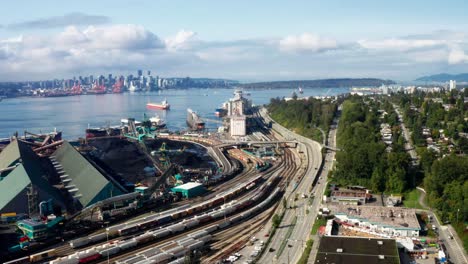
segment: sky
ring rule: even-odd
[[[1,2],[0,33],[0,81],[19,81],[70,78],[75,76],[135,73],[139,69],[149,70],[162,77],[204,77],[233,79],[243,81],[260,81],[306,79],[375,77],[400,81],[409,81],[421,76],[440,73],[459,73],[468,72],[468,20],[466,16],[468,1],[458,0],[435,1],[429,0],[394,0],[390,1],[356,0],[253,1],[124,0],[37,1],[16,0]]]

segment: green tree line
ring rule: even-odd
[[[311,98],[304,100],[299,100],[295,97],[295,99],[287,101],[280,98],[272,98],[268,107],[271,117],[280,124],[302,135],[316,140],[322,143],[322,133],[316,128],[320,128],[327,132],[333,120],[333,118],[337,109],[337,102],[330,100],[322,100]]]
[[[393,142],[391,151],[387,151],[386,146],[381,140],[380,129],[380,124],[387,121],[391,124],[397,123],[395,115],[388,103],[382,103],[371,100],[366,101],[361,97],[357,97],[353,96],[344,101],[342,108],[342,112],[338,128],[337,141],[338,147],[342,150],[336,153],[336,167],[331,178],[337,183],[343,185],[361,185],[369,188],[376,192],[401,193],[413,185],[413,181],[409,169],[410,161],[410,157],[404,150],[403,146],[404,142],[400,134],[399,127],[397,126],[392,127]],[[379,110],[385,110],[389,111],[383,121],[379,120]]]

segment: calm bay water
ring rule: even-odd
[[[96,95],[89,95],[49,98],[22,98],[4,99],[0,104],[0,138],[11,136],[17,131],[21,134],[26,130],[34,133],[47,132],[51,131],[55,128],[62,131],[65,139],[76,139],[84,136],[86,127],[100,127],[110,125],[119,125],[122,118],[133,117],[137,120],[142,120],[144,112],[150,116],[157,114],[165,120],[170,130],[186,130],[186,108],[191,108],[203,117],[210,119],[217,119],[214,114],[214,110],[224,102],[233,97],[233,89],[188,89],[186,90],[167,90],[155,92]],[[251,95],[246,97],[252,100],[254,104],[259,105],[268,103],[272,97],[290,97],[293,91],[292,89],[275,89],[273,90],[256,90],[248,91]],[[312,89],[304,89],[304,96],[338,95],[347,92],[348,88],[337,88],[329,89],[316,88]],[[166,98],[171,105],[171,110],[167,111],[150,110],[146,109],[146,102],[160,102]],[[206,124],[208,128],[215,128],[219,125],[208,121]]]

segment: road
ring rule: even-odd
[[[447,249],[448,255],[449,260],[456,264],[461,263],[468,263],[467,256],[466,258],[466,253],[463,247],[463,243],[451,225],[442,225],[431,210],[416,210],[419,212],[424,212],[431,216],[433,220],[432,223],[437,227],[438,231],[439,240],[443,241]],[[418,190],[421,194],[419,199],[420,204],[425,208],[429,208],[425,203],[424,199],[426,194],[424,189],[418,187]]]
[[[409,153],[414,164],[415,165],[419,164],[419,159],[413,145],[411,143],[411,139],[409,130],[406,127],[404,123],[402,114],[400,113],[398,105],[392,104],[395,111],[397,113],[401,129],[402,129],[404,138],[405,138],[405,150]]]
[[[305,176],[298,184],[296,189],[294,189],[295,183],[290,184],[285,194],[288,205],[293,205],[296,209],[287,209],[283,219],[269,247],[275,250],[271,252],[267,249],[258,263],[297,263],[303,252],[306,242],[310,237],[310,231],[317,214],[320,205],[320,201],[325,188],[326,178],[321,179],[317,185],[312,191],[316,196],[311,205],[309,205],[309,198],[302,198],[302,194],[306,194],[309,197],[311,193],[310,188],[314,180],[317,176],[317,170],[320,166],[322,161],[321,146],[319,143],[294,133],[274,122],[271,127],[286,139],[295,139],[303,145],[307,168]],[[266,122],[271,121],[263,108],[261,113]],[[278,251],[284,242],[287,241],[286,246],[280,255]],[[330,143],[334,143],[334,136],[332,136]],[[293,201],[297,193],[298,201]],[[321,177],[327,177],[325,171]],[[294,226],[293,223],[294,219],[298,219]],[[289,239],[286,237],[290,234]]]

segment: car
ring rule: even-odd
[[[273,248],[269,248],[269,252],[274,252],[276,250]]]

